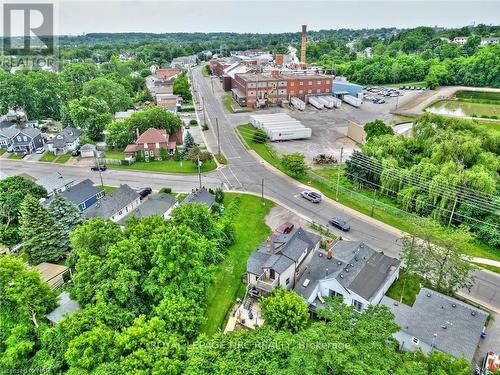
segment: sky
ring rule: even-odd
[[[219,31],[272,33],[279,32],[295,32],[300,30],[300,25],[307,24],[309,30],[348,28],[358,29],[363,28],[392,27],[405,28],[423,25],[453,27],[482,23],[500,25],[500,1],[429,1],[423,0],[403,1],[399,0],[385,1],[372,0],[322,1],[307,0],[297,1],[249,1],[237,0],[215,1],[152,1],[146,0],[124,1],[113,0],[95,1],[60,0],[56,7],[56,34],[73,35],[98,32],[215,32]],[[20,35],[22,28],[22,22],[13,21],[14,35]],[[5,0],[5,2],[14,2],[17,0]]]

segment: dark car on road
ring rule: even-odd
[[[81,155],[81,152],[77,149],[75,150],[73,150],[71,154],[73,157],[77,157]]]
[[[333,226],[338,228],[345,232],[349,231],[350,230],[350,226],[345,220],[335,217],[334,217],[329,220],[329,223]]]
[[[139,190],[138,193],[140,196],[141,201],[143,199],[147,196],[152,193],[152,188],[150,187],[146,187]]]
[[[293,230],[294,226],[295,225],[289,222],[284,222],[286,223],[281,224],[276,231],[277,232],[283,234],[287,234],[289,233]]]
[[[318,203],[321,201],[322,197],[320,194],[313,191],[302,191],[301,194],[302,197],[314,203]]]
[[[98,166],[95,166],[91,167],[91,170],[94,171],[106,171],[107,169],[106,165],[102,165]]]

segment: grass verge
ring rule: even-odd
[[[0,155],[2,155],[7,151],[5,149],[0,149]]]
[[[105,194],[109,194],[113,192],[116,188],[117,187],[105,185],[104,184],[103,189],[105,193]]]
[[[117,165],[107,164],[108,168],[113,169],[122,169],[137,170],[157,172],[184,173],[197,173],[198,171],[196,164],[191,161],[184,161],[180,162],[172,160],[168,160],[164,161],[136,162],[130,165]],[[214,170],[217,166],[213,159],[208,162],[203,163],[201,167],[201,172],[206,172]]]
[[[259,197],[251,195],[226,193],[223,205],[227,206],[236,196],[240,197],[239,209],[234,222],[235,230],[235,242],[228,250],[226,257],[217,267],[214,280],[207,290],[207,299],[206,320],[200,331],[209,335],[216,333],[219,328],[223,329],[228,312],[237,300],[235,299],[244,297],[245,285],[241,280],[246,270],[246,263],[249,256],[257,247],[271,232],[270,228],[265,224],[265,218],[275,203],[265,200],[264,206]]]
[[[24,158],[24,155],[23,154],[19,154],[13,153],[8,156],[8,159],[11,159],[20,160]]]
[[[105,151],[104,158],[104,159],[123,160],[124,160],[124,155],[123,151]]]
[[[58,157],[55,161],[57,163],[58,163],[62,164],[67,162],[71,157],[71,153],[67,153]]]
[[[477,263],[473,263],[480,268],[482,268],[488,270],[492,272],[499,273],[500,275],[500,267],[498,267],[491,265]]]
[[[58,157],[51,152],[47,151],[42,155],[42,156],[39,161],[46,162],[52,162]]]
[[[300,182],[309,186],[319,191],[326,196],[332,199],[337,199],[336,186],[338,169],[335,167],[323,167],[313,168],[307,176],[298,178],[291,175],[284,169],[277,154],[273,151],[271,147],[265,144],[255,143],[252,139],[254,130],[252,126],[248,125],[242,125],[237,128],[240,136],[249,148],[253,150],[269,163],[279,170]],[[408,233],[413,233],[413,215],[399,209],[395,201],[391,198],[384,195],[378,195],[375,200],[375,204],[373,212],[373,218]],[[374,193],[372,189],[364,189],[356,190],[344,174],[340,175],[338,201],[342,204],[366,215],[371,216]],[[475,241],[464,247],[467,255],[500,261],[500,252],[492,247],[478,241]]]
[[[233,99],[232,94],[231,92],[227,92],[224,96],[223,99],[223,103],[227,110],[232,113],[243,112],[250,112],[253,110],[250,108],[246,107],[242,107]]]

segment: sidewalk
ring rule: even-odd
[[[472,262],[482,264],[494,266],[500,268],[500,261],[497,261],[489,259],[484,258],[472,257]]]

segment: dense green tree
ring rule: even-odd
[[[266,142],[268,138],[266,133],[261,129],[257,129],[254,133],[252,138],[253,142],[258,143],[264,143]]]
[[[108,106],[111,113],[113,113],[127,109],[131,104],[131,99],[128,92],[126,90],[122,85],[104,77],[99,77],[84,83],[82,92],[83,96],[92,96],[105,102]]]
[[[69,235],[76,227],[84,221],[84,215],[75,205],[67,200],[61,194],[56,194],[48,206],[48,210],[54,221],[56,227],[60,234],[60,245],[64,251],[68,251],[71,247]]]
[[[281,163],[286,170],[291,174],[295,176],[300,177],[304,176],[307,172],[308,167],[305,162],[305,158],[303,154],[297,152],[289,154],[286,154],[281,157]]]
[[[71,100],[68,104],[70,118],[73,124],[78,127],[87,131],[87,136],[94,141],[97,140],[105,128],[106,125],[112,121],[112,116],[109,107],[105,101],[92,96],[83,96],[78,99]]]
[[[187,153],[186,155],[185,153],[184,159],[189,160],[196,164],[200,163],[204,163],[209,161],[213,159],[212,154],[208,151],[204,151],[199,148],[201,147],[196,146],[195,147],[191,147]]]
[[[45,207],[32,195],[27,195],[21,204],[20,213],[20,230],[23,242],[23,249],[27,257],[30,264],[37,264],[48,261],[57,261],[63,256],[64,249],[60,241],[60,233],[53,219]]]
[[[64,82],[68,83],[69,87],[69,97],[74,99],[75,98],[79,98],[82,94],[83,85],[87,82],[99,76],[100,74],[99,70],[96,64],[85,62],[79,62],[66,65],[61,73],[61,76]]]
[[[266,323],[278,330],[284,329],[292,332],[296,332],[305,328],[309,318],[309,314],[307,306],[304,301],[304,299],[293,291],[288,291],[282,288],[276,288],[271,296],[264,299],[260,302],[263,317]]]
[[[184,101],[188,101],[192,99],[192,95],[191,93],[190,86],[188,78],[185,74],[182,74],[178,76],[174,82],[173,87],[173,93],[177,95],[180,95]]]
[[[374,137],[380,136],[381,135],[388,134],[393,135],[394,133],[392,128],[384,123],[382,120],[376,120],[369,122],[364,125],[364,129],[366,133],[366,139],[369,140]]]

